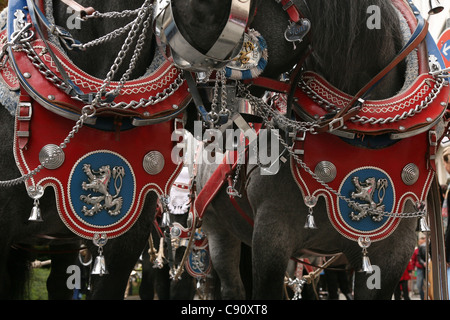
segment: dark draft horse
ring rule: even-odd
[[[50,246],[52,264],[51,273],[47,283],[50,299],[70,299],[73,291],[68,289],[66,282],[69,276],[67,266],[75,264],[81,239],[72,233],[62,222],[57,212],[54,192],[48,190],[40,200],[40,206],[44,222],[39,223],[28,220],[33,204],[23,183],[0,188],[0,299],[23,299],[25,292],[30,259],[34,259],[33,247],[37,244]],[[123,299],[125,290],[130,274],[147,242],[156,207],[157,197],[152,191],[147,195],[141,216],[129,231],[121,237],[111,239],[105,249],[104,253],[109,274],[101,277],[92,275],[90,299]],[[126,36],[123,33],[111,40],[81,52],[69,51],[68,55],[77,66],[88,74],[102,79],[107,75]],[[0,180],[4,181],[20,177],[12,151],[13,146],[14,118],[3,106],[0,110],[0,131],[2,155],[0,159],[1,167]],[[86,43],[116,29],[118,25],[126,25],[132,18],[122,17],[111,19],[92,19],[81,23],[79,28],[70,28],[71,35],[82,43]],[[139,58],[135,61],[136,66],[130,75],[131,80],[142,76],[150,65],[154,56],[155,48],[151,27]],[[98,12],[119,12],[140,8],[143,0],[91,2],[82,0],[78,2],[87,8],[93,5]],[[56,25],[66,28],[68,22],[75,23],[73,11],[67,11],[67,5],[58,0],[46,2],[53,10],[53,15]],[[113,80],[116,80],[127,70],[133,49],[125,57]],[[91,247],[93,255],[97,255],[95,247]],[[129,45],[133,48],[136,44],[136,39]]]
[[[313,253],[329,255],[343,253],[354,270],[361,270],[364,242],[361,247],[355,240],[344,236],[332,224],[327,214],[330,208],[321,196],[313,208],[315,223],[318,229],[304,228],[309,212],[293,176],[293,168],[288,161],[280,164],[280,170],[274,175],[264,175],[250,163],[247,167],[247,176],[241,191],[246,196],[234,198],[243,212],[253,221],[253,225],[244,220],[229,199],[226,182],[203,214],[203,224],[208,236],[214,268],[220,277],[222,285],[222,296],[227,299],[244,299],[244,292],[237,265],[241,241],[252,247],[253,281],[253,299],[280,299],[283,295],[284,278],[289,259]],[[285,40],[284,34],[289,17],[280,4],[289,6],[288,2],[270,1],[252,1],[249,18],[249,27],[259,32],[265,40],[268,50],[268,63],[261,76],[277,79],[287,71],[289,79],[294,80],[295,74],[289,73],[296,64],[301,64],[302,69],[297,75],[309,70],[319,74],[330,84],[348,95],[353,96],[396,57],[404,45],[404,38],[398,12],[391,1],[335,0],[293,1],[299,10],[311,23],[311,29],[302,42],[293,44]],[[368,250],[371,263],[379,267],[381,277],[376,287],[370,285],[372,273],[355,272],[355,299],[391,299],[393,291],[412,255],[416,242],[416,230],[419,219],[417,215],[413,218],[400,219],[395,231],[386,238],[372,242]],[[217,40],[227,22],[231,1],[213,0],[207,2],[198,0],[171,0],[171,9],[179,31],[191,46],[205,55]],[[396,96],[405,83],[407,64],[403,59],[376,85],[364,99],[380,100]],[[198,193],[204,187],[218,164],[198,164],[197,185]],[[381,28],[372,28],[367,24],[372,12],[367,9],[376,7]],[[288,112],[297,105],[296,110],[302,110],[302,99],[296,100],[291,96],[288,100]],[[258,95],[257,78],[243,83],[256,85],[248,88],[254,95]],[[419,212],[410,200],[401,211],[406,212]],[[188,70],[210,72],[212,68],[187,66]],[[180,51],[176,54],[189,62],[189,51]],[[283,122],[273,119],[283,134]],[[312,51],[303,63],[301,59],[311,47]],[[387,155],[395,162],[396,154]],[[305,171],[301,175],[311,175]],[[353,154],[347,154],[349,160]]]

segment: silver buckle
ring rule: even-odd
[[[329,130],[329,132],[332,132],[344,126],[344,118],[342,117],[340,117],[333,120],[328,124]],[[337,125],[334,124],[338,123],[337,124]]]
[[[32,116],[32,106],[30,102],[20,102],[18,105],[19,115],[18,113],[17,119],[20,121],[30,121]],[[27,107],[28,109],[28,115],[24,116],[20,116],[20,108],[22,108],[23,107]]]

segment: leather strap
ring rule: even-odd
[[[30,96],[26,94],[21,94],[19,102],[17,108],[17,127],[16,132],[18,144],[18,147],[22,150],[26,148],[29,140],[30,134],[30,126],[32,114],[32,100]]]
[[[240,206],[234,196],[230,195],[229,196],[230,202],[231,202],[233,206],[238,212],[246,221],[248,223],[252,226],[254,226],[254,222]],[[228,174],[227,178],[229,186],[232,186],[233,184],[232,176]]]
[[[286,11],[289,16],[291,21],[296,22],[298,22],[301,18],[305,18],[304,17],[301,12],[298,8],[293,2],[292,0],[280,0],[282,1],[278,1],[282,4],[283,8],[283,10]]]
[[[316,130],[317,133],[326,132],[331,132],[343,126],[345,122],[358,113],[364,101],[360,98],[372,88],[385,76],[414,50],[425,38],[428,32],[428,22],[423,19],[423,23],[417,27],[416,31],[420,31],[415,39],[409,43],[401,51],[390,63],[359,91],[353,98],[347,106],[341,109],[338,113],[328,120],[323,122]],[[355,106],[358,100],[362,103]]]
[[[90,7],[86,8],[79,4],[75,1],[71,0],[60,0],[76,12],[79,13],[81,18],[85,17],[84,16],[93,14],[96,10],[94,8]]]

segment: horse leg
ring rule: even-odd
[[[139,218],[130,230],[118,237],[109,240],[104,247],[103,253],[105,258],[106,267],[109,273],[101,276],[95,274],[91,278],[91,282],[92,290],[89,299],[104,299],[115,300],[124,299],[125,292],[130,275],[143,250],[145,247],[149,237],[151,228],[151,222],[154,218],[154,214],[156,210],[156,196],[152,193],[147,196],[143,210]],[[94,262],[97,254],[97,248],[92,243],[88,243],[89,249],[93,255]]]
[[[78,254],[79,244],[75,244],[53,245],[49,245],[49,250],[55,253],[50,254],[51,264],[51,269],[49,277],[47,279],[48,300],[68,300],[72,298],[73,294],[73,290],[68,288],[67,281],[70,274],[67,273],[68,267],[76,264]]]
[[[278,300],[283,298],[284,292],[284,279],[291,253],[289,249],[289,240],[284,236],[289,232],[276,223],[260,223],[256,218],[253,239],[253,243],[252,247],[253,253],[252,259],[253,263],[253,299],[262,300]],[[258,212],[257,217],[259,218],[262,213]]]
[[[24,250],[8,247],[3,250],[1,257],[2,257],[0,267],[0,299],[25,299],[26,287],[30,277],[29,258],[29,252]]]
[[[206,213],[204,222],[205,230],[207,234],[212,264],[220,280],[221,286],[221,293],[222,299],[227,299],[241,300],[245,299],[245,291],[243,283],[241,279],[239,266],[241,247],[241,241],[224,228],[215,228],[213,232],[208,232],[208,221],[212,214]]]

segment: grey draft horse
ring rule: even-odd
[[[281,299],[283,295],[284,275],[290,258],[314,253],[329,255],[344,253],[354,270],[360,270],[362,265],[362,251],[359,245],[343,236],[334,228],[326,214],[328,208],[322,197],[314,208],[315,223],[319,229],[304,229],[308,209],[292,176],[291,166],[288,162],[282,163],[277,175],[262,175],[253,165],[248,165],[245,187],[240,190],[245,196],[236,199],[240,207],[253,221],[253,225],[247,223],[230,202],[226,182],[204,213],[203,224],[208,236],[213,264],[221,280],[223,298],[228,299],[244,299],[244,289],[238,271],[239,250],[241,241],[252,247],[253,280],[253,299]],[[306,38],[294,48],[283,36],[288,16],[276,1],[253,1],[250,17],[250,27],[258,31],[266,41],[268,49],[268,64],[262,75],[276,79],[284,72],[288,72],[300,59],[309,42],[314,50],[302,67],[319,73],[333,85],[352,96],[395,57],[403,45],[399,19],[391,1],[335,0],[293,1],[304,15],[311,21],[310,42]],[[357,272],[355,276],[355,299],[391,299],[395,287],[412,255],[416,242],[417,218],[401,219],[396,230],[388,238],[372,243],[369,249],[369,254],[372,264],[379,267],[381,276],[379,287],[375,288],[367,284],[371,273]],[[191,45],[204,54],[213,46],[226,21],[231,1],[196,1],[172,0],[172,10],[180,32]],[[370,94],[370,99],[383,99],[394,96],[401,88],[404,82],[406,65],[403,61],[397,65]],[[381,10],[380,16],[382,28],[372,30],[367,27],[367,7],[374,5]],[[197,187],[200,191],[218,165],[198,164]],[[404,212],[413,212],[412,202],[408,202]]]
[[[29,270],[29,248],[37,244],[50,245],[50,250],[55,253],[52,257],[52,270],[48,281],[49,299],[69,299],[73,296],[66,283],[68,277],[67,266],[75,263],[81,239],[75,235],[66,227],[58,216],[54,194],[49,189],[40,200],[43,223],[27,221],[34,202],[29,198],[23,184],[0,188],[0,299],[22,299],[26,289],[25,284]],[[109,274],[102,277],[92,275],[92,289],[90,299],[123,299],[129,275],[146,244],[156,208],[157,196],[152,192],[147,195],[142,214],[131,229],[121,237],[110,240],[104,252]],[[113,40],[82,52],[69,51],[68,54],[75,64],[87,73],[102,79],[106,76],[126,36],[123,34]],[[14,119],[5,108],[1,107],[0,111],[1,163],[0,181],[14,179],[20,176],[12,152],[14,125]],[[98,19],[83,22],[80,27],[70,29],[72,36],[84,43],[95,39],[116,29],[118,25],[124,25],[131,21],[132,18]],[[101,13],[137,9],[142,5],[143,0],[94,2],[87,0],[82,0],[78,2],[86,8],[92,6]],[[155,47],[150,27],[142,54],[136,61],[136,67],[130,75],[131,80],[143,75],[153,60]],[[67,5],[58,0],[49,1],[52,8],[55,24],[69,30],[66,25],[69,20],[74,23],[74,14],[67,11]],[[117,78],[126,71],[132,54],[132,50],[126,56],[116,75]],[[92,254],[96,254],[96,249],[91,247]]]

